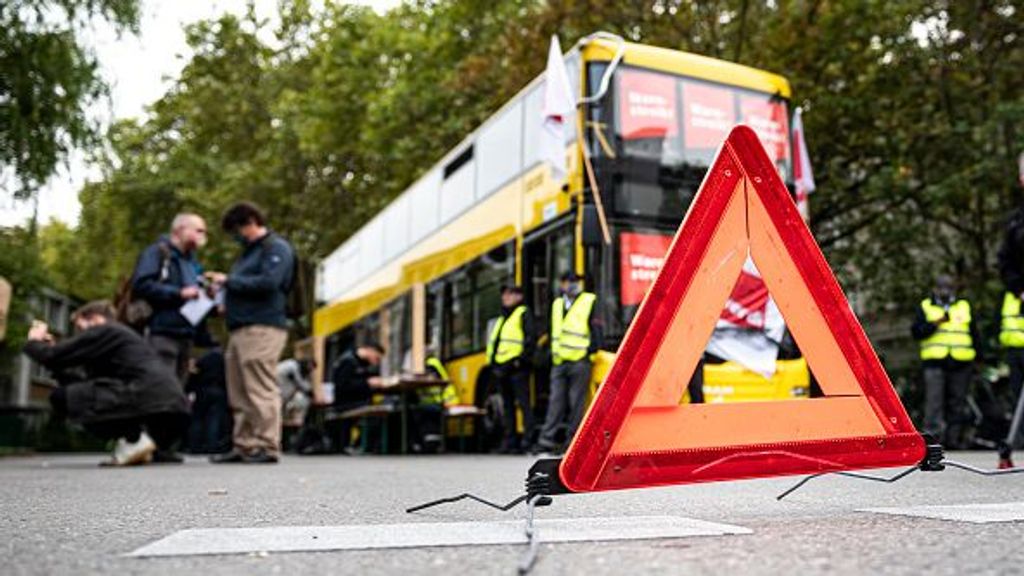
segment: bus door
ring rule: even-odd
[[[535,413],[542,421],[547,406],[550,365],[550,343],[548,336],[550,329],[550,310],[552,302],[557,293],[560,276],[572,270],[574,259],[574,230],[572,217],[566,217],[560,221],[526,236],[523,243],[522,262],[522,281],[525,299],[533,314],[538,341],[534,364],[534,382],[531,392]]]

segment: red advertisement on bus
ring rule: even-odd
[[[684,112],[684,146],[688,149],[716,149],[726,137],[731,129],[736,123],[736,117],[733,91],[729,89],[685,81],[682,85],[682,93]]]
[[[672,138],[678,134],[678,124],[676,108],[676,80],[668,76],[639,71],[625,70],[620,75],[619,83],[620,90],[619,107],[620,133],[625,140],[656,138]]]
[[[669,234],[624,232],[620,236],[620,272],[621,286],[620,297],[622,305],[626,306],[639,304],[652,284],[661,267],[673,237]]]
[[[788,120],[785,105],[781,102],[773,102],[764,96],[742,95],[740,99],[741,122],[751,127],[759,136],[769,155],[776,164],[787,160],[789,155]]]

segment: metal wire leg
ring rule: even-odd
[[[527,500],[528,496],[524,495],[516,498],[508,503],[503,505],[488,501],[472,494],[464,493],[458,496],[436,500],[422,504],[406,509],[406,513],[413,513],[428,508],[444,504],[457,502],[466,499],[472,500],[500,511],[507,511],[511,509],[522,502]]]
[[[523,576],[530,571],[535,563],[538,555],[539,541],[536,529],[534,526],[534,520],[535,510],[538,503],[545,496],[539,495],[533,495],[527,502],[527,511],[525,531],[528,541],[528,548],[521,560],[518,567],[518,573]]]
[[[811,480],[826,475],[837,475],[860,479],[886,483],[893,483],[909,475],[920,468],[918,466],[914,466],[903,471],[891,477],[885,477],[853,472],[838,471],[836,472],[823,472],[806,477],[795,485],[778,496],[776,499],[780,501],[803,486]]]
[[[996,469],[982,469],[963,463],[955,461],[945,460],[942,462],[947,466],[963,470],[984,476],[996,476],[1020,473],[1024,473],[1024,468]]]

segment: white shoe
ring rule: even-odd
[[[143,464],[150,462],[157,447],[155,443],[149,435],[143,430],[139,436],[138,440],[134,442],[129,442],[123,438],[118,439],[110,461],[107,465],[112,466],[127,466]]]

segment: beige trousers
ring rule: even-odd
[[[225,356],[229,403],[234,417],[233,442],[235,449],[245,455],[264,449],[268,454],[278,455],[280,451],[281,425],[281,400],[276,375],[276,367],[287,340],[287,331],[283,328],[261,325],[254,325],[237,329],[231,332]]]

